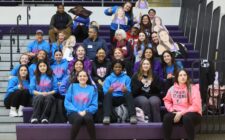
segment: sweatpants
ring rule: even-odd
[[[85,124],[89,135],[91,140],[96,140],[96,135],[94,123],[93,116],[92,114],[87,112],[85,116],[82,116],[80,115],[76,112],[73,113],[69,115],[68,116],[69,123],[73,125],[72,126],[70,140],[75,140],[77,136],[82,125]]]
[[[131,94],[124,94],[124,96],[117,97],[113,97],[112,94],[108,93],[104,96],[104,101],[103,105],[104,103],[103,109],[104,107],[104,116],[110,116],[110,115],[112,111],[113,106],[120,106],[120,105],[125,103],[126,104],[128,108],[128,112],[130,117],[132,116],[136,116],[135,105],[134,107],[134,102],[133,98]]]
[[[148,98],[144,96],[138,96],[134,98],[134,100],[135,106],[140,108],[144,111],[145,115],[149,117],[150,121],[155,122],[161,122],[160,111],[161,100],[160,99],[158,96],[152,96]]]
[[[183,124],[187,134],[188,140],[194,140],[195,136],[195,127],[198,123],[199,125],[201,121],[201,115],[195,112],[191,112],[184,114],[180,120],[179,124],[180,123]],[[164,138],[164,140],[170,140],[173,126],[174,125],[174,121],[175,113],[170,112],[166,114],[165,115],[163,121]]]
[[[34,97],[33,100],[33,111],[32,118],[35,118],[39,120],[46,119],[48,120],[49,118],[52,106],[55,100],[55,97],[52,95],[42,96],[44,95],[38,95]]]
[[[4,104],[6,108],[10,108],[10,106],[18,108],[21,104],[23,106],[27,106],[29,105],[30,97],[31,97],[28,90],[16,90],[16,91],[12,93],[4,100]]]

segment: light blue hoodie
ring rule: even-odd
[[[103,90],[104,94],[107,94],[108,91],[111,86],[114,88],[114,92],[111,94],[115,97],[122,96],[125,94],[122,92],[122,88],[124,85],[127,89],[129,94],[131,91],[131,86],[130,88],[131,81],[130,77],[123,72],[119,75],[118,76],[113,73],[115,72],[113,72],[107,77],[106,78],[103,85]]]
[[[68,115],[72,113],[73,112],[77,112],[86,111],[92,114],[96,113],[96,112],[98,108],[98,94],[92,85],[88,85],[85,87],[81,87],[79,83],[73,83],[75,84],[71,84],[66,94],[64,104],[65,107]]]
[[[57,62],[55,59],[54,62],[51,66],[51,70],[52,69],[54,74],[57,79],[58,82],[61,82],[64,76],[65,77],[66,77],[68,69],[68,63],[66,59],[62,59],[59,64],[58,62],[57,64]]]

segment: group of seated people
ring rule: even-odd
[[[81,43],[76,43],[77,36],[71,35],[70,20],[69,15],[64,12],[64,5],[57,6],[58,10],[57,12],[58,16],[53,16],[49,32],[50,42],[43,40],[43,30],[36,30],[36,40],[30,43],[27,48],[27,52],[21,55],[18,65],[14,67],[11,72],[6,95],[4,101],[6,108],[10,109],[9,115],[13,117],[19,116],[23,116],[22,108],[29,106],[33,106],[33,113],[31,119],[31,123],[49,123],[49,118],[53,104],[56,100],[63,100],[67,118],[72,125],[71,140],[76,138],[82,123],[86,124],[91,139],[96,139],[94,123],[94,117],[100,117],[103,124],[109,124],[113,121],[111,117],[115,106],[116,108],[124,103],[128,111],[129,120],[131,124],[135,124],[139,121],[148,122],[158,122],[163,121],[164,134],[165,139],[170,139],[173,124],[179,122],[183,123],[188,135],[188,139],[194,140],[194,126],[200,122],[201,116],[201,99],[198,85],[192,85],[190,77],[180,61],[175,58],[187,58],[185,46],[173,41],[168,32],[165,26],[161,26],[152,28],[153,23],[158,24],[161,19],[155,15],[157,11],[150,9],[148,14],[142,16],[140,22],[133,24],[132,13],[132,3],[126,1],[122,7],[116,6],[105,10],[105,15],[112,15],[113,19],[110,28],[110,42],[107,42],[99,36],[99,28],[96,21],[92,24],[88,26],[88,37]],[[160,113],[160,106],[165,105],[168,112],[163,119]],[[143,110],[143,120],[136,117],[137,109]],[[64,28],[57,28],[59,25],[65,27],[65,30],[60,30]],[[99,110],[103,112],[102,116],[98,114]],[[53,24],[57,23],[56,28]],[[54,36],[57,32],[57,38]]]

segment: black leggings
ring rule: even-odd
[[[82,125],[85,124],[91,140],[96,140],[96,135],[94,123],[93,116],[92,114],[87,112],[85,116],[82,116],[75,112],[73,113],[68,116],[68,121],[69,119],[70,124],[72,124],[72,127],[70,140],[75,140]]]
[[[201,121],[201,115],[195,112],[191,112],[184,114],[181,119],[179,123],[181,123],[183,124],[187,134],[188,140],[194,140],[195,134],[195,127],[198,123],[199,125]],[[164,140],[170,140],[173,126],[174,125],[174,121],[175,113],[170,112],[166,114],[165,115],[163,121],[164,136]]]
[[[31,97],[28,90],[16,90],[16,91],[10,94],[4,101],[5,106],[6,108],[10,108],[10,106],[18,108],[21,104],[23,106],[27,106],[29,105],[30,97]]]

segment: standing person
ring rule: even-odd
[[[125,1],[125,2],[122,6],[123,11],[125,12],[125,16],[127,20],[127,23],[125,27],[126,27],[125,30],[126,31],[130,29],[133,25],[133,6],[131,2],[129,1]],[[112,16],[113,14],[117,14],[115,13],[119,10],[117,9],[121,7],[117,6],[114,6],[109,8],[108,8],[104,11],[105,15],[110,16]],[[119,28],[117,27],[119,26],[113,25],[113,27],[111,23],[110,36],[111,42],[114,36],[115,31]],[[121,28],[121,26],[120,25],[120,28],[123,29],[125,28]],[[116,17],[115,15],[114,17]]]
[[[53,69],[53,74],[54,74],[57,80],[57,85],[60,86],[62,81],[63,77],[66,77],[67,75],[68,68],[68,64],[67,60],[63,59],[62,60],[63,55],[61,50],[56,50],[54,54],[54,61],[52,65],[51,66],[52,71]]]
[[[165,84],[164,86],[165,94],[169,88],[174,84],[174,79],[175,75],[179,70],[183,69],[183,64],[179,61],[175,61],[174,55],[169,51],[164,51],[161,58],[163,74],[164,84]]]
[[[79,132],[81,126],[84,124],[86,125],[89,135],[91,140],[96,140],[95,128],[94,123],[93,116],[96,112],[98,108],[98,92],[97,94],[94,88],[91,84],[88,77],[88,73],[84,71],[79,71],[77,79],[79,83],[75,83],[71,84],[66,94],[65,99],[64,106],[65,106],[70,124],[72,124],[72,128],[71,133],[70,140],[74,140]]]
[[[108,48],[105,40],[99,37],[99,35],[98,28],[95,26],[90,26],[88,30],[88,38],[87,38],[83,41],[83,45],[86,50],[86,54],[87,56],[90,60],[94,60],[98,49],[101,48],[102,48],[107,51],[105,52],[108,53]]]
[[[140,31],[146,32],[144,33],[147,35],[147,39],[150,41],[152,29],[152,24],[150,19],[148,15],[146,14],[141,17],[140,26]]]
[[[50,42],[52,43],[56,41],[56,34],[57,34],[62,31],[65,32],[65,38],[67,39],[71,34],[71,30],[72,20],[71,16],[64,11],[64,5],[61,4],[57,6],[57,10],[56,14],[53,15],[51,19],[50,26],[49,34]]]
[[[131,79],[123,72],[124,66],[123,62],[120,60],[116,60],[112,63],[112,67],[113,71],[105,80],[103,85],[104,99],[104,104],[103,106],[104,110],[104,114],[103,123],[106,124],[110,124],[110,116],[112,109],[113,106],[118,106],[124,103],[126,103],[127,106],[131,124],[135,124],[137,123],[136,112],[135,110],[133,98],[131,94],[131,89],[130,87]]]
[[[9,116],[14,117],[19,116],[23,116],[23,114],[22,110],[24,107],[29,105],[30,96],[29,91],[29,76],[28,67],[25,65],[21,64],[18,69],[18,73],[17,76],[14,77],[9,80],[6,94],[4,100],[4,104],[6,108],[10,108]]]
[[[181,70],[176,73],[175,78],[175,82],[173,86],[169,89],[166,95],[163,100],[166,108],[168,112],[164,117],[163,121],[164,139],[165,140],[170,140],[171,138],[171,134],[173,129],[173,125],[178,123],[182,123],[183,124],[187,134],[188,140],[194,140],[195,136],[195,126],[199,124],[201,121],[202,110],[201,99],[199,88],[199,85],[192,85],[191,82],[189,75],[188,75],[186,70]]]
[[[14,77],[12,76],[17,76],[19,68],[21,65],[28,65],[30,61],[29,58],[29,56],[25,53],[21,55],[19,60],[19,64],[14,67],[11,71],[10,74],[10,78]]]
[[[51,109],[55,99],[53,95],[57,93],[57,80],[53,74],[53,73],[50,67],[47,62],[46,62],[42,60],[37,63],[37,68],[35,72],[35,76],[31,79],[30,86],[30,93],[34,96],[33,99],[33,113],[31,119],[31,123],[37,123],[39,122],[44,123],[48,123],[48,120],[50,115]]]
[[[28,54],[30,58],[34,58],[37,54],[40,51],[38,50],[43,50],[47,52],[49,55],[50,51],[50,46],[48,42],[43,39],[43,31],[39,29],[39,30],[36,31],[35,40],[33,42],[29,43],[29,45],[27,47],[27,54]]]
[[[131,85],[132,92],[134,99],[135,102],[135,106],[140,108],[144,111],[146,118],[149,118],[147,120],[155,122],[159,122],[161,121],[160,112],[160,107],[161,103],[160,96],[161,88],[161,84],[160,80],[158,76],[153,74],[153,72],[151,68],[151,63],[148,58],[147,60],[146,58],[141,61],[139,70],[138,71],[132,78]]]
[[[151,21],[152,23],[154,19],[154,18],[156,15],[156,10],[155,9],[151,9],[148,11],[148,15]]]

